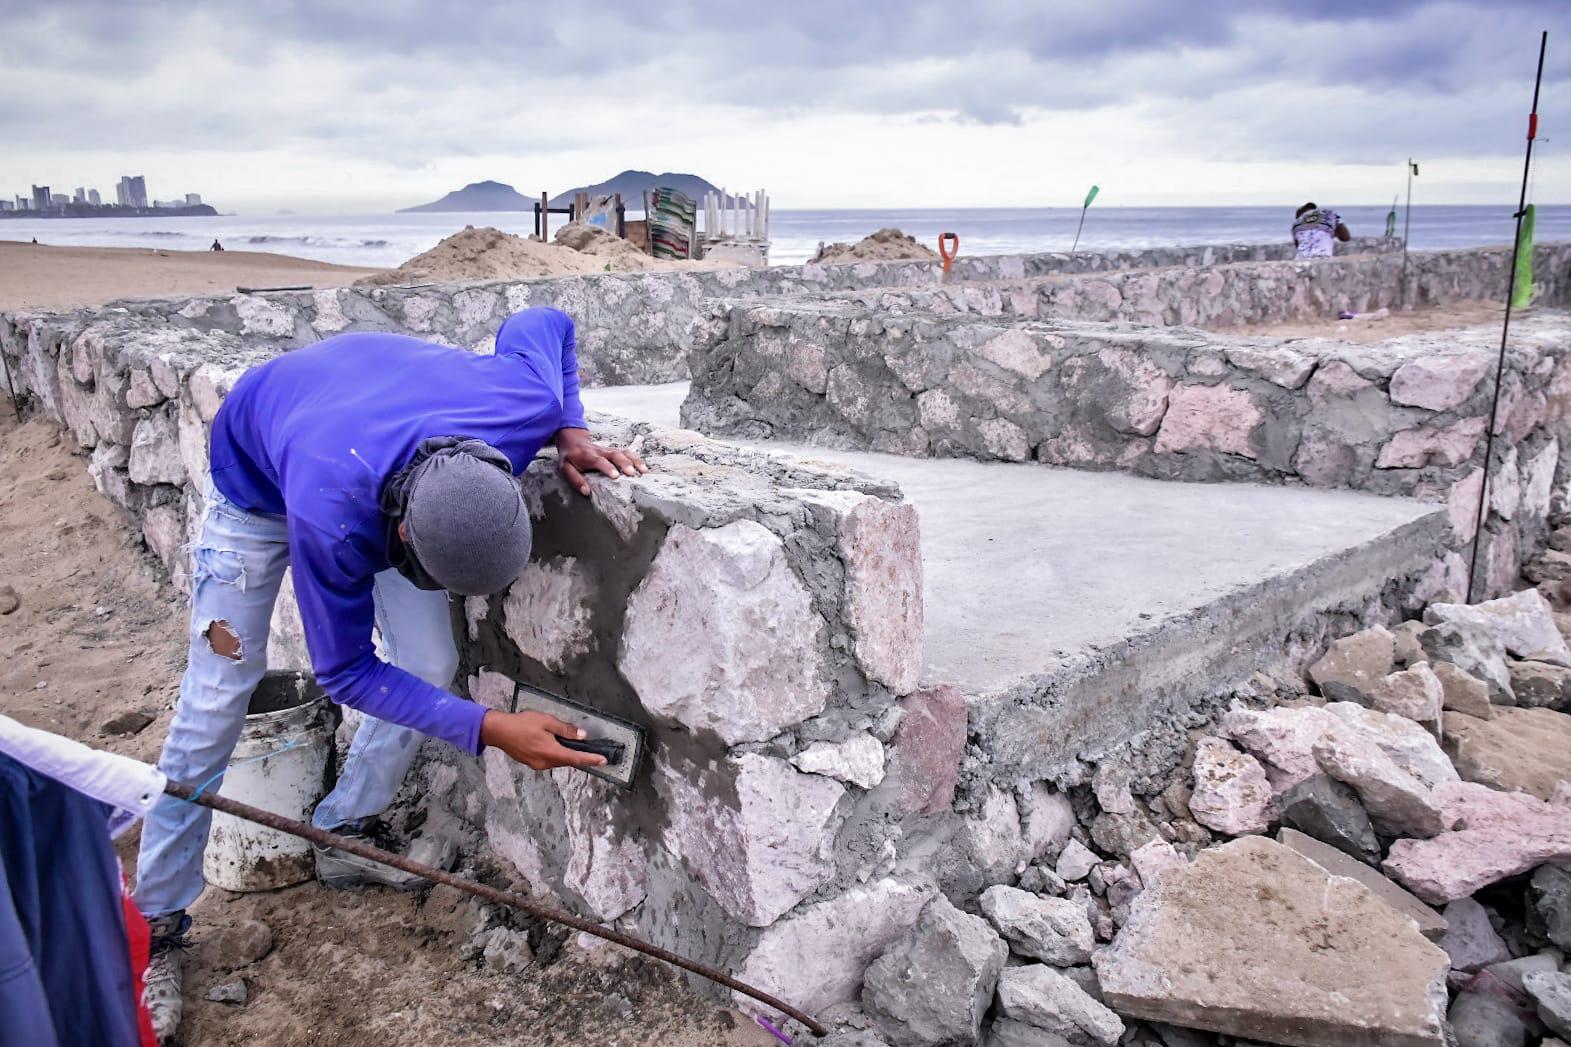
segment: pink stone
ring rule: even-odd
[[[1427,787],[1458,780],[1458,774],[1433,733],[1406,717],[1382,712],[1349,702],[1339,702],[1326,705],[1325,710],[1337,719],[1343,727],[1351,728],[1373,743],[1401,769]]]
[[[1521,561],[1519,549],[1518,528],[1508,525],[1497,531],[1486,530],[1484,538],[1487,547],[1482,596],[1498,596],[1508,593],[1520,582]]]
[[[1406,670],[1387,675],[1374,689],[1371,695],[1371,706],[1378,711],[1401,716],[1426,726],[1437,733],[1444,699],[1444,690],[1440,681],[1427,663],[1418,662]]]
[[[1164,840],[1152,840],[1133,851],[1130,856],[1130,860],[1143,888],[1149,889],[1155,887],[1160,876],[1169,869],[1185,867],[1187,859],[1170,844]]]
[[[1432,625],[1451,621],[1466,628],[1479,630],[1495,636],[1513,656],[1521,659],[1548,662],[1562,666],[1571,666],[1571,650],[1556,626],[1553,611],[1545,597],[1537,589],[1525,589],[1508,596],[1472,605],[1456,604],[1432,604],[1425,610],[1424,621]]]
[[[130,447],[129,476],[132,481],[141,484],[178,484],[184,481],[186,473],[180,450],[178,433],[174,420],[162,411],[151,413],[136,424]]]
[[[739,979],[815,1013],[855,1000],[860,994],[865,971],[872,962],[915,924],[922,909],[932,896],[932,888],[886,879],[852,887],[834,898],[807,907],[779,920],[763,932],[737,974]],[[756,1012],[760,1006],[755,1000],[736,995],[736,1005]]]
[[[1052,358],[1042,351],[1029,331],[1022,329],[1013,329],[991,339],[977,348],[975,354],[1033,382],[1052,366]]]
[[[1243,370],[1254,372],[1272,383],[1287,389],[1297,389],[1306,383],[1315,369],[1316,361],[1314,357],[1285,347],[1267,348],[1239,348],[1227,350],[1225,355],[1228,362]]]
[[[1336,722],[1332,716],[1319,707],[1299,707],[1279,707],[1264,711],[1237,708],[1226,713],[1221,720],[1221,732],[1263,763],[1266,774],[1278,795],[1322,772],[1313,754],[1314,742]]]
[[[182,550],[184,539],[184,523],[182,513],[170,505],[160,505],[148,510],[142,521],[142,531],[149,548],[167,568],[172,569]]]
[[[1050,851],[1057,853],[1069,838],[1076,821],[1072,806],[1067,795],[1040,781],[1031,786],[1022,805],[1025,840],[1034,859]]]
[[[1490,478],[1488,490],[1490,511],[1508,521],[1515,516],[1521,497],[1521,480],[1516,447],[1506,448]]]
[[[1224,386],[1179,386],[1170,395],[1168,408],[1157,435],[1155,450],[1161,452],[1208,450],[1237,455],[1253,460],[1258,456],[1251,443],[1251,435],[1263,420],[1259,408],[1247,392]]]
[[[503,674],[483,669],[475,675],[469,676],[468,687],[471,698],[490,709],[510,712],[516,688],[515,681]]]
[[[1539,391],[1519,392],[1510,399],[1503,397],[1501,408],[1501,430],[1513,444],[1519,443],[1547,416],[1548,404],[1545,395]]]
[[[803,499],[832,513],[837,522],[839,553],[846,566],[846,615],[853,637],[853,652],[864,673],[900,696],[916,688],[922,665],[923,600],[919,518],[915,506],[849,491],[802,491]]]
[[[566,832],[571,854],[563,878],[565,886],[579,894],[595,917],[605,922],[616,919],[640,903],[645,898],[648,877],[647,861],[636,830],[624,829],[619,836],[607,818],[607,811],[624,802],[624,795],[614,786],[573,769],[559,768],[551,772],[564,803]]]
[[[1443,830],[1441,815],[1428,787],[1400,767],[1371,739],[1348,726],[1338,725],[1323,735],[1315,744],[1314,753],[1322,768],[1332,777],[1353,787],[1377,827],[1386,835],[1433,836]]]
[[[1372,388],[1373,383],[1362,377],[1348,364],[1338,359],[1319,365],[1309,383],[1308,390],[1311,400],[1319,405],[1331,399],[1349,398],[1364,390]]]
[[[561,672],[568,664],[589,651],[593,645],[592,620],[593,588],[587,572],[575,557],[555,557],[547,560],[531,561],[507,591],[502,607],[504,632],[521,653],[555,672]]]
[[[989,455],[1000,460],[1018,462],[1027,460],[1031,454],[1031,444],[1028,434],[1021,427],[1004,418],[990,418],[977,423],[977,431],[982,440],[983,447]]]
[[[1377,468],[1420,468],[1432,464],[1451,466],[1460,465],[1471,458],[1483,433],[1486,421],[1481,417],[1463,419],[1442,428],[1416,428],[1398,432],[1383,446],[1375,463]]]
[[[486,841],[495,852],[504,859],[524,878],[532,893],[549,897],[553,891],[544,871],[544,860],[537,842],[529,836],[514,832],[501,826],[495,818],[488,818],[485,831]]]
[[[1478,508],[1484,479],[1484,469],[1476,468],[1463,478],[1452,485],[1447,496],[1447,509],[1451,522],[1454,538],[1458,544],[1470,543],[1477,529]]]
[[[751,520],[739,520],[715,529],[674,526],[628,604],[617,665],[649,713],[692,730],[713,732],[728,744],[765,740],[822,710],[831,693],[820,650],[824,619],[813,609],[808,591],[787,562],[783,542],[768,529]]]
[[[894,782],[898,808],[904,814],[932,814],[950,809],[967,736],[968,714],[964,695],[952,685],[941,684],[912,693],[902,703],[903,716],[890,748],[888,778]]]
[[[691,768],[676,768],[656,758],[655,785],[665,802],[669,821],[662,840],[667,850],[685,863],[704,888],[732,917],[751,926],[767,926],[831,878],[835,872],[830,850],[841,819],[837,809],[845,787],[826,777],[798,772],[783,760],[745,752],[700,773]]]
[[[1156,432],[1169,406],[1169,397],[1174,385],[1173,379],[1161,368],[1143,356],[1125,350],[1103,349],[1096,354],[1100,363],[1123,379],[1127,392],[1121,396],[1114,395],[1105,408],[1108,422],[1116,431],[1149,437]]]
[[[1195,820],[1209,828],[1234,836],[1263,832],[1270,823],[1269,810],[1273,793],[1262,766],[1252,756],[1238,751],[1222,739],[1207,736],[1198,742],[1194,762],[1195,786],[1188,805]]]
[[[1571,815],[1565,807],[1548,804],[1525,793],[1505,793],[1469,781],[1438,785],[1433,794],[1447,823],[1457,827],[1428,839],[1402,839],[1394,843],[1384,864],[1385,871],[1425,901],[1437,905],[1468,897],[1489,885],[1549,862],[1571,869]]]
[[[1349,482],[1358,463],[1357,451],[1347,443],[1318,434],[1311,433],[1305,435],[1295,456],[1294,466],[1304,481],[1312,486],[1336,486]]]
[[[1470,973],[1490,964],[1511,960],[1511,954],[1504,941],[1494,929],[1487,912],[1479,903],[1471,898],[1461,898],[1449,904],[1444,911],[1446,930],[1438,944],[1450,955],[1452,969]]]
[[[1489,369],[1490,361],[1487,355],[1471,353],[1451,353],[1421,357],[1398,367],[1390,379],[1390,397],[1394,403],[1422,407],[1434,411],[1445,411],[1466,401]]]
[[[1553,491],[1553,482],[1559,458],[1559,442],[1553,440],[1522,468],[1522,496],[1518,512],[1530,521],[1537,521],[1547,516],[1550,510]]]

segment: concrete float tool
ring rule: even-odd
[[[717,969],[555,907],[541,904],[521,894],[490,887],[338,834],[243,803],[170,780],[163,789],[168,795],[308,840],[321,847],[331,847],[414,874],[433,882],[445,884],[494,904],[508,906],[538,918],[584,932],[683,969],[746,996],[800,1023],[817,1037],[827,1035],[827,1028],[800,1010]]]
[[[512,702],[511,712],[541,712],[584,729],[588,737],[582,740],[560,738],[560,744],[572,750],[600,755],[606,758],[606,765],[579,769],[627,790],[632,790],[646,747],[646,733],[642,727],[632,722],[526,684],[517,684]]]

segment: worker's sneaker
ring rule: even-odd
[[[433,886],[430,879],[332,847],[324,848],[313,844],[318,879],[326,886],[335,889],[349,889],[371,883],[405,891],[419,891]],[[429,836],[421,836],[414,841],[407,854],[410,859],[445,871],[453,856],[453,848]],[[339,829],[338,834],[352,840],[389,850],[394,849],[384,834],[376,832],[347,832]]]
[[[168,1047],[175,1042],[182,1015],[182,985],[185,954],[191,944],[187,936],[191,923],[190,918],[182,911],[148,920],[151,935],[150,958],[144,977],[143,1001],[148,1011],[153,1029],[160,1047]]]

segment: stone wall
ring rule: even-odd
[[[590,275],[560,278],[343,289],[124,302],[113,310],[121,324],[138,326],[148,344],[169,345],[198,334],[236,335],[251,349],[275,350],[302,346],[345,331],[388,331],[488,352],[501,321],[516,310],[541,305],[561,308],[576,319],[582,380],[587,385],[643,384],[677,380],[688,376],[687,351],[712,299],[832,293],[875,287],[927,288],[938,283],[942,268],[931,262],[863,262],[846,265],[814,265]],[[954,281],[986,281],[1064,272],[1100,272],[1151,266],[1203,266],[1286,257],[1291,251],[1282,245],[1236,245],[1101,252],[966,257],[956,262]],[[36,336],[59,342],[103,318],[106,311],[94,308],[54,315],[0,314],[0,349],[14,360],[18,343]],[[1362,239],[1340,247],[1347,253],[1390,253],[1391,241]]]
[[[960,314],[1016,319],[1059,319],[1218,328],[1332,318],[1342,311],[1365,313],[1410,303],[1419,306],[1478,300],[1498,301],[1504,297],[1511,253],[1507,248],[1411,253],[1404,297],[1399,257],[1370,253],[1304,263],[1283,259],[1188,262],[1169,267],[1049,272],[1030,278],[862,289],[826,295],[886,312],[940,316]],[[1571,306],[1571,243],[1540,244],[1534,255],[1538,305]]]
[[[524,575],[504,594],[453,605],[462,661],[458,687],[493,708],[510,708],[513,681],[530,682],[647,725],[652,753],[631,792],[572,771],[536,774],[489,750],[479,761],[432,742],[420,769],[422,798],[457,815],[534,890],[552,893],[582,912],[754,979],[811,1009],[854,998],[866,963],[909,927],[935,888],[928,867],[895,868],[900,825],[948,817],[967,722],[964,700],[951,690],[918,691],[922,613],[917,518],[892,485],[706,440],[697,434],[596,417],[598,435],[639,449],[653,471],[631,481],[595,479],[589,500],[569,490],[546,455],[521,480],[535,520],[535,555]],[[123,509],[179,583],[184,581],[187,539],[201,512],[209,426],[232,373],[279,350],[242,344],[234,335],[173,328],[159,341],[120,314],[83,324],[69,341],[31,335],[7,354],[18,383],[77,440],[99,489]],[[293,601],[284,599],[274,626],[288,633]],[[816,940],[814,965],[799,964],[805,939]],[[948,756],[948,786],[928,772]]]
[[[1447,502],[1458,548],[1471,541],[1480,484],[1497,332],[1418,334],[1371,346],[1316,340],[1241,338],[1187,330],[1054,321],[1038,322],[913,315],[843,300],[735,305],[710,341],[695,351],[693,387],[683,409],[683,424],[708,433],[796,440],[915,456],[962,456],[1130,472],[1166,479],[1304,484]],[[1571,478],[1559,450],[1571,432],[1571,318],[1549,312],[1519,317],[1508,353],[1486,537],[1488,591],[1502,591],[1540,539],[1552,498]]]

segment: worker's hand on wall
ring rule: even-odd
[[[590,488],[586,474],[598,472],[610,477],[635,476],[648,471],[648,467],[638,455],[628,450],[603,446],[593,442],[588,431],[583,429],[564,428],[556,433],[555,440],[559,455],[561,471],[571,485],[585,496],[590,495]]]
[[[538,771],[559,767],[592,767],[605,765],[603,756],[575,751],[560,745],[558,738],[584,739],[586,735],[583,730],[547,714],[538,712],[509,713],[491,710],[486,712],[481,725],[480,738],[483,745],[497,748],[514,760]]]

